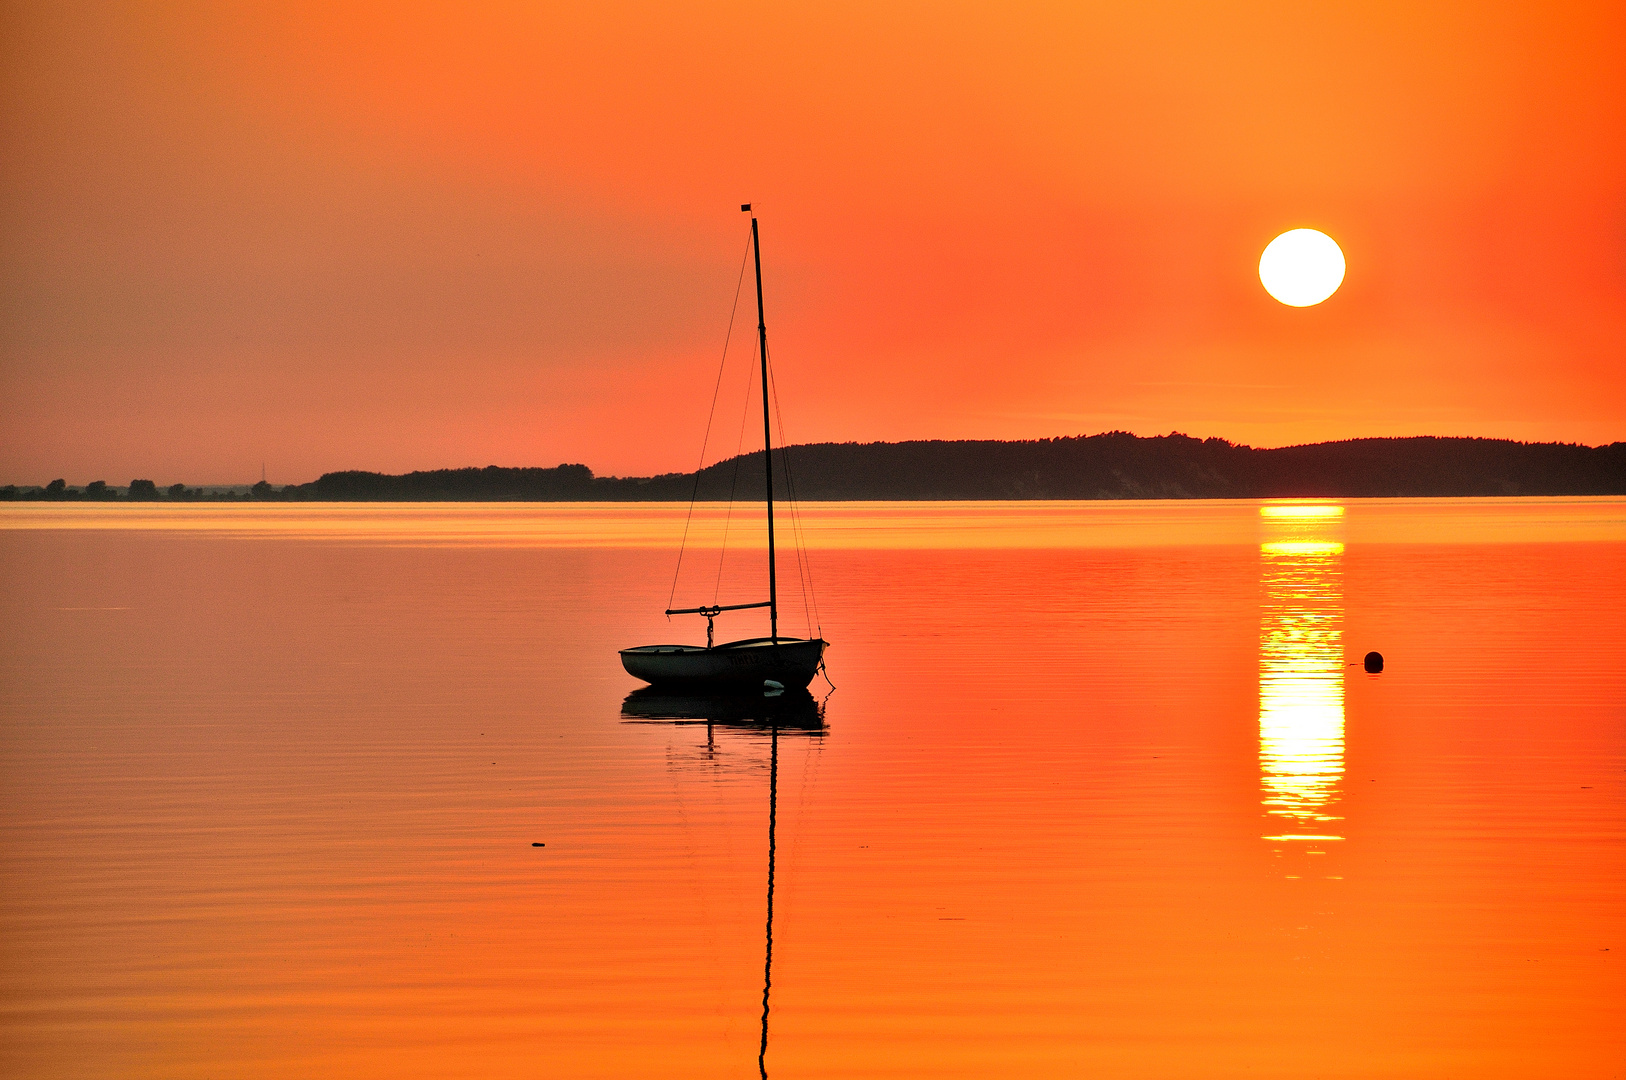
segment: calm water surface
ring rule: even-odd
[[[21,1077],[743,1077],[760,1076],[771,794],[774,808],[773,944],[766,1069],[772,1077],[1626,1077],[1626,500],[1434,501],[1270,506],[1246,503],[814,505],[801,520],[836,693],[775,733],[761,724],[648,722],[614,653],[628,645],[704,638],[699,619],[665,621],[683,506],[8,506],[0,510],[0,962],[0,1073]],[[757,601],[756,520],[705,506],[691,531],[677,601]],[[785,630],[803,631],[802,577],[788,561]],[[725,636],[759,633],[757,612],[720,619]],[[1358,665],[1375,648],[1388,662],[1376,677]]]

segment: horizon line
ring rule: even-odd
[[[1554,440],[1534,441],[1495,436],[1469,435],[1444,435],[1362,436],[1269,446],[1257,446],[1216,436],[1198,437],[1175,430],[1162,434],[1142,436],[1119,428],[1090,434],[1043,436],[1021,439],[975,438],[932,438],[857,440],[823,440],[792,443],[775,448],[782,451],[805,447],[905,445],[939,443],[982,443],[1016,445],[1122,436],[1145,441],[1179,438],[1201,443],[1219,441],[1234,449],[1263,452],[1364,442],[1398,442],[1422,440],[1495,442],[1528,447],[1549,446],[1598,450],[1623,444],[1626,438],[1595,444]],[[528,469],[551,470],[574,465],[586,466],[594,479],[641,480],[690,475],[739,458],[747,458],[763,451],[756,449],[720,458],[696,469],[640,474],[601,474],[584,463],[563,461],[555,465],[447,465],[412,468],[396,473],[357,467],[328,469],[310,480],[270,484],[277,489],[314,483],[321,477],[338,473],[369,473],[385,476],[402,476],[421,473],[493,469]],[[110,489],[127,490],[131,483],[148,479],[138,476],[122,484],[101,479],[79,482],[56,476],[47,482],[0,480],[0,488],[43,489],[61,479],[68,488],[84,488],[100,482]],[[211,481],[183,484],[187,488],[210,489],[251,488],[267,480]],[[174,483],[156,485],[164,491]]]

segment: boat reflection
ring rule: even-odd
[[[1262,798],[1270,841],[1316,844],[1342,839],[1341,817],[1335,813],[1344,773],[1344,689],[1341,506],[1295,503],[1262,507],[1261,575],[1263,590],[1260,643],[1260,755]]]
[[[804,689],[790,689],[771,695],[759,693],[684,693],[649,687],[630,693],[621,705],[623,722],[705,726],[708,749],[713,746],[717,727],[740,733],[765,735],[769,740],[769,767],[765,952],[758,1067],[761,1080],[767,1080],[766,1057],[768,1047],[773,941],[779,738],[794,735],[822,738],[826,733],[824,704]]]
[[[826,734],[824,704],[805,689],[789,689],[772,697],[759,693],[689,693],[646,687],[628,695],[622,703],[622,718],[626,722],[714,726],[737,729],[767,735],[774,733],[819,736]]]

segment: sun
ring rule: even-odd
[[[1345,276],[1346,266],[1343,252],[1331,237],[1315,229],[1297,228],[1280,234],[1267,245],[1260,258],[1259,273],[1261,282],[1268,293],[1283,304],[1295,307],[1309,307],[1325,301],[1339,288]]]

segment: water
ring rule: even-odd
[[[704,635],[700,619],[665,621],[682,506],[10,506],[0,509],[0,781],[6,828],[0,835],[0,1069],[8,1076],[758,1077],[767,911],[770,780],[774,799],[773,947],[766,1069],[772,1077],[1612,1077],[1626,1064],[1626,503],[1618,499],[1326,503],[1285,512],[1248,503],[830,505],[802,518],[835,691],[812,729],[635,722],[616,648]],[[703,508],[677,600],[756,601],[756,522]],[[802,632],[800,583],[786,585],[785,630]],[[718,620],[725,637],[759,632],[754,611]],[[1358,665],[1375,648],[1388,662],[1378,677]],[[725,523],[735,553],[716,577]]]

